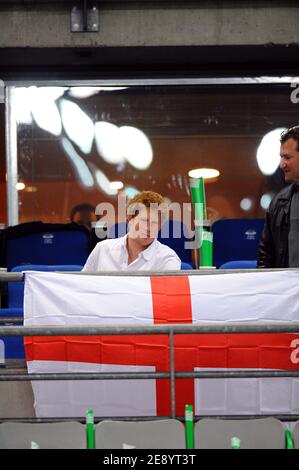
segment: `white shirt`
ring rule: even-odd
[[[128,265],[127,234],[124,237],[109,239],[99,242],[89,256],[82,271],[92,272],[103,271],[156,271],[181,270],[181,262],[175,251],[160,242],[156,239],[144,250],[139,254],[138,258]]]

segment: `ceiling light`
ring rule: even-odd
[[[202,177],[205,180],[215,180],[219,177],[220,173],[218,170],[210,168],[198,168],[196,169],[190,170],[188,173],[189,177],[194,178],[198,178]]]
[[[19,191],[24,190],[26,186],[23,182],[19,182],[17,183],[16,184],[16,189]]]
[[[118,190],[122,189],[124,186],[124,184],[120,181],[113,181],[109,183],[111,184],[110,185],[111,189]]]

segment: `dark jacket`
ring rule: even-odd
[[[288,239],[290,223],[290,209],[291,201],[294,189],[294,184],[291,184],[280,191],[272,200],[266,215],[265,223],[259,244],[257,264],[257,268],[272,268],[287,267],[289,266],[288,253]]]

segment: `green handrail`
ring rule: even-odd
[[[86,415],[86,431],[87,445],[87,449],[95,449],[95,442],[94,423],[94,415],[93,410],[89,409],[91,410],[87,410]]]
[[[197,178],[190,178],[190,184],[191,198],[194,207],[196,239],[198,240],[200,249],[200,266],[205,267],[211,267],[213,264],[213,234],[208,230],[203,225],[207,218],[206,200],[205,193],[204,179],[201,177]]]
[[[192,405],[186,405],[185,408],[185,429],[186,445],[186,449],[194,449],[194,438],[193,417],[193,409]]]
[[[285,430],[285,445],[286,449],[294,449],[294,443],[292,433],[289,429]]]

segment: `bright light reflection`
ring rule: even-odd
[[[153,153],[151,144],[148,138],[145,133],[138,129],[134,127],[128,126],[121,126],[120,131],[121,143],[124,155],[128,162],[134,167],[139,170],[144,170],[148,168],[152,162],[153,158]]]
[[[62,127],[60,115],[59,111],[55,102],[64,92],[67,89],[63,87],[40,87],[33,86],[29,87],[20,87],[15,89],[15,102],[16,118],[17,122],[29,125],[32,124],[32,115],[36,123],[39,127],[56,136],[61,134]]]
[[[49,93],[51,89],[49,88],[44,88],[30,87],[31,98],[31,108],[32,114],[37,125],[42,129],[56,136],[61,135],[62,127],[60,114],[54,99],[57,95],[57,91],[53,90],[53,94]]]
[[[101,170],[97,169],[96,169],[94,173],[95,178],[98,185],[100,189],[108,195],[111,196],[115,196],[118,194],[118,190],[116,189],[111,188],[111,184],[110,180],[107,177]]]
[[[64,138],[63,137],[62,142],[63,147],[73,166],[78,178],[83,186],[90,188],[94,186],[94,181],[91,173],[86,163],[82,158],[76,151],[71,143],[68,139]]]
[[[69,90],[69,95],[76,98],[81,99],[87,98],[94,95],[98,94],[101,91],[113,91],[126,89],[128,87],[71,87]]]
[[[92,147],[94,135],[94,126],[93,122],[81,108],[76,104],[64,99],[62,99],[60,103],[62,122],[65,130],[70,139],[86,154],[90,153]]]
[[[14,93],[14,104],[16,115],[16,122],[29,125],[32,124],[31,103],[30,93],[28,88],[21,87],[19,88],[15,88]]]
[[[261,207],[265,210],[267,210],[270,204],[273,195],[269,193],[266,193],[261,197],[260,202]]]
[[[252,207],[252,200],[249,198],[243,198],[240,202],[240,206],[242,210],[247,211],[249,211]]]
[[[44,97],[53,101],[55,101],[62,96],[67,89],[66,87],[54,87],[48,86],[50,87],[39,87],[38,89],[43,96],[44,94]]]
[[[112,164],[116,164],[123,163],[125,160],[121,143],[120,138],[121,138],[119,126],[108,122],[101,121],[95,123],[95,139],[98,152],[104,160],[108,163]]]
[[[99,91],[98,87],[71,87],[69,90],[68,94],[73,97],[80,99],[88,98],[89,97],[94,95],[98,93]]]
[[[24,190],[26,186],[23,182],[19,182],[17,183],[16,184],[16,189],[19,191]]]
[[[278,128],[267,133],[263,138],[258,148],[256,157],[259,168],[261,172],[265,175],[270,175],[274,174],[278,167],[280,162],[280,135],[287,128]]]
[[[128,199],[130,199],[134,197],[136,195],[140,193],[141,192],[134,187],[130,186],[125,186],[125,193]]]
[[[123,182],[119,181],[113,181],[109,183],[111,184],[110,185],[111,189],[119,190],[123,188],[124,186]]]

